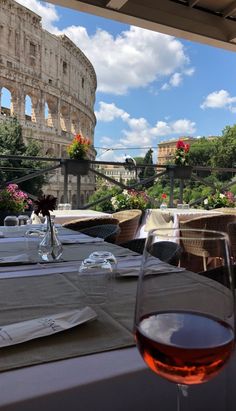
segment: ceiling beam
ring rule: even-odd
[[[94,5],[95,0],[79,1],[81,0],[46,0],[52,3],[66,7],[77,9],[79,11],[88,13],[111,19],[127,24],[134,25],[162,33],[209,45],[226,49],[236,51],[235,37],[236,29],[236,22],[197,9],[192,7],[185,7],[180,3],[164,0],[127,0],[119,11],[103,6]]]
[[[188,3],[189,8],[190,7],[194,7],[199,1],[200,0],[189,0]]]
[[[113,9],[119,10],[125,3],[127,3],[128,0],[111,0],[107,3],[106,7]]]
[[[234,11],[235,13],[236,7],[236,1],[233,1],[231,4],[222,11],[223,17],[226,18],[232,15],[233,13]]]

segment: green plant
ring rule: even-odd
[[[28,195],[19,189],[17,184],[10,184],[5,188],[1,190],[0,191],[0,210],[3,211],[10,211],[16,213],[23,212],[28,209],[32,202],[28,197]]]
[[[71,159],[85,159],[87,155],[87,153],[91,144],[90,140],[89,139],[84,137],[80,134],[77,134],[74,138],[71,144],[68,146],[67,151]]]
[[[217,190],[215,194],[213,194],[209,195],[205,200],[204,198],[203,204],[204,208],[208,209],[212,209],[224,207],[235,207],[235,204],[234,197],[233,193],[229,191],[224,193],[224,194]]]
[[[150,203],[149,202],[149,198],[146,193],[147,192],[141,191],[137,192],[137,191],[132,189],[130,190],[123,190],[122,193],[116,195],[111,198],[111,202],[112,206],[115,211],[119,210],[128,209],[137,209],[144,210],[148,208],[149,208]]]

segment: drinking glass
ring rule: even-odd
[[[139,278],[136,301],[134,328],[136,343],[141,355],[149,368],[162,377],[177,384],[178,390],[178,400],[177,411],[188,404],[188,385],[204,383],[216,376],[228,361],[234,349],[235,328],[234,313],[234,293],[230,262],[227,234],[215,231],[193,229],[180,231],[168,228],[149,232],[144,251],[142,266]],[[176,268],[160,261],[153,265],[153,244],[163,238],[180,244],[179,264]],[[190,252],[194,251],[199,250],[199,257],[195,257]]]
[[[105,251],[95,251],[90,254],[89,258],[101,258],[106,260],[111,264],[113,272],[116,271],[117,267],[117,262],[116,258],[111,252],[107,251],[103,250]]]
[[[83,260],[79,268],[79,276],[80,286],[85,293],[88,303],[100,304],[105,303],[108,299],[112,298],[112,292],[113,288],[112,284],[113,276],[113,270],[112,266],[110,262],[104,258],[98,257],[92,256],[94,257],[89,257]]]
[[[5,216],[4,222],[4,226],[18,226],[19,222],[18,217],[14,216],[10,216],[10,215],[6,217]]]

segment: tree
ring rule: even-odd
[[[212,163],[214,167],[218,167],[229,168],[234,167],[236,163],[236,124],[232,126],[226,126],[222,132],[222,136],[217,139],[216,143],[215,152],[212,159]],[[232,177],[232,173],[221,173],[217,176],[222,180],[227,180]]]
[[[146,166],[147,167],[143,167],[139,174],[139,178],[141,182],[142,180],[152,176],[155,174],[155,169],[154,167]],[[153,155],[153,150],[150,148],[147,152],[144,158],[143,163],[145,165],[151,165],[153,164],[153,160],[152,153]],[[151,187],[153,186],[154,182],[154,180],[145,185],[146,188]]]
[[[32,140],[29,141],[27,145],[24,143],[22,135],[22,128],[18,121],[15,117],[5,119],[1,124],[0,122],[0,154],[8,156],[13,155],[21,156],[23,158],[18,160],[2,159],[0,161],[0,178],[2,183],[10,181],[25,175],[27,171],[26,168],[32,169],[39,168],[43,168],[42,162],[38,161],[26,160],[23,159],[24,156],[40,156],[40,148],[39,144]],[[22,189],[33,194],[38,194],[42,186],[46,181],[44,176],[38,176],[31,180],[19,184]],[[22,168],[25,168],[23,171]]]

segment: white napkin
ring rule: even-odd
[[[0,333],[0,347],[3,347],[17,344],[34,339],[46,336],[60,332],[74,327],[89,321],[94,320],[97,316],[96,312],[90,307],[86,307],[79,310],[72,310],[62,313],[50,314],[40,318],[29,320],[8,325],[1,326]]]

